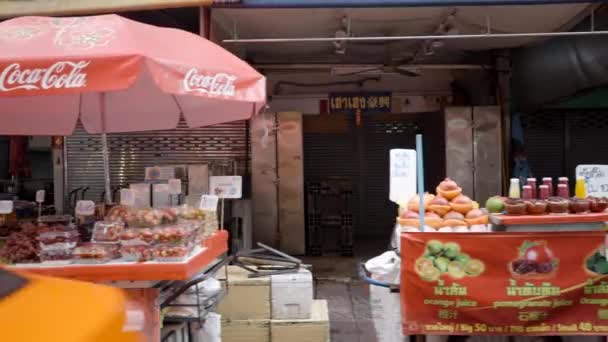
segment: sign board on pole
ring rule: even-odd
[[[584,177],[586,181],[587,191],[588,196],[604,197],[608,196],[608,165],[578,165],[576,168],[576,177]]]
[[[130,189],[121,189],[120,192],[120,201],[121,205],[132,206],[134,205],[135,200],[134,191]]]
[[[78,200],[76,204],[75,213],[76,215],[85,216],[90,216],[95,214],[95,212],[96,206],[94,202],[90,200]]]
[[[211,176],[209,180],[210,186],[210,194],[218,196],[220,198],[233,199],[237,199],[242,197],[242,176]]]
[[[214,195],[202,195],[201,198],[200,202],[199,209],[205,211],[217,211],[218,201],[219,201],[219,197]]]
[[[390,190],[389,199],[396,203],[402,203],[407,202],[410,198],[416,194],[416,151],[408,149],[392,149],[390,152]]]

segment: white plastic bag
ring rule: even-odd
[[[203,326],[199,328],[195,328],[195,325],[191,325],[192,333],[193,337],[193,342],[221,342],[221,315],[214,313],[209,313],[207,316]]]
[[[372,274],[373,278],[380,281],[389,283],[394,284],[398,284],[399,282],[400,264],[401,260],[399,256],[393,251],[389,251],[382,254],[367,261],[365,264],[366,269]]]
[[[370,285],[370,298],[371,312],[378,342],[400,342],[409,340],[402,335],[400,304],[400,298],[399,293],[391,293],[389,288]],[[365,267],[372,275],[372,279],[392,284],[398,284],[400,271],[400,258],[393,250],[382,254],[366,262]]]

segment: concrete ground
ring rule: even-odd
[[[372,320],[369,299],[369,290],[367,284],[359,280],[357,272],[358,264],[386,251],[388,243],[388,237],[382,238],[366,238],[365,240],[355,241],[354,257],[344,257],[334,254],[325,255],[320,257],[303,257],[305,263],[313,265],[313,272],[315,279],[315,299],[328,299],[332,342],[376,342],[377,340]]]

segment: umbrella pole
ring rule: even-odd
[[[101,120],[102,132],[101,136],[102,144],[102,151],[104,174],[104,178],[106,199],[106,204],[112,204],[112,197],[110,176],[109,157],[108,145],[106,129],[106,109],[105,92],[100,93],[100,102]]]

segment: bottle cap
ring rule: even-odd
[[[519,183],[520,180],[517,178],[511,178],[511,183]]]
[[[578,180],[585,180],[585,177],[583,176],[579,176],[576,178],[578,182]]]

